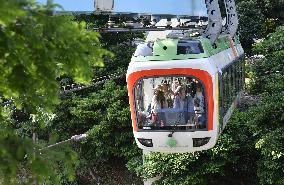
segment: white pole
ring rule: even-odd
[[[151,185],[156,181],[161,179],[162,177],[162,175],[160,175],[153,178],[149,179],[148,178],[145,182],[144,180],[144,185]],[[143,150],[143,164],[144,162],[144,155],[150,154],[149,153],[149,151]]]

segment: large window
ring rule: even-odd
[[[205,95],[205,90],[203,84],[198,79],[188,76],[167,76],[165,77],[155,77],[142,79],[137,82],[134,89],[135,105],[136,116],[139,129],[148,130],[202,130],[207,128],[207,103]]]
[[[232,103],[236,97],[239,92],[243,89],[244,83],[244,62],[242,61],[238,61],[226,68],[222,73],[222,108],[223,116],[224,116],[230,107]]]
[[[183,54],[197,54],[204,53],[202,46],[200,42],[201,41],[193,40],[182,40],[178,42],[177,49],[177,53],[178,55]]]

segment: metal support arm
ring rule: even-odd
[[[222,27],[222,18],[220,9],[219,5],[218,0],[205,0],[206,5],[208,14],[208,25],[202,35],[210,39],[212,45],[216,41],[221,33]]]
[[[237,9],[236,7],[235,0],[224,0],[227,16],[226,32],[232,36],[230,37],[234,37],[237,31],[238,27],[239,20],[238,19]]]

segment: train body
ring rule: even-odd
[[[244,51],[236,36],[232,38],[228,35],[222,35],[213,46],[207,38],[173,39],[169,38],[143,44],[138,47],[130,63],[127,74],[127,81],[132,123],[134,135],[137,144],[142,150],[170,153],[175,153],[192,152],[210,149],[215,146],[219,135],[225,127],[240,98],[244,83],[244,63],[243,61]]]

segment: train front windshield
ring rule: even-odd
[[[142,79],[137,82],[134,89],[135,107],[138,128],[144,130],[189,130],[193,131],[198,130],[206,130],[208,125],[207,116],[207,105],[204,86],[198,79],[188,76],[171,76],[167,77],[155,77]]]

